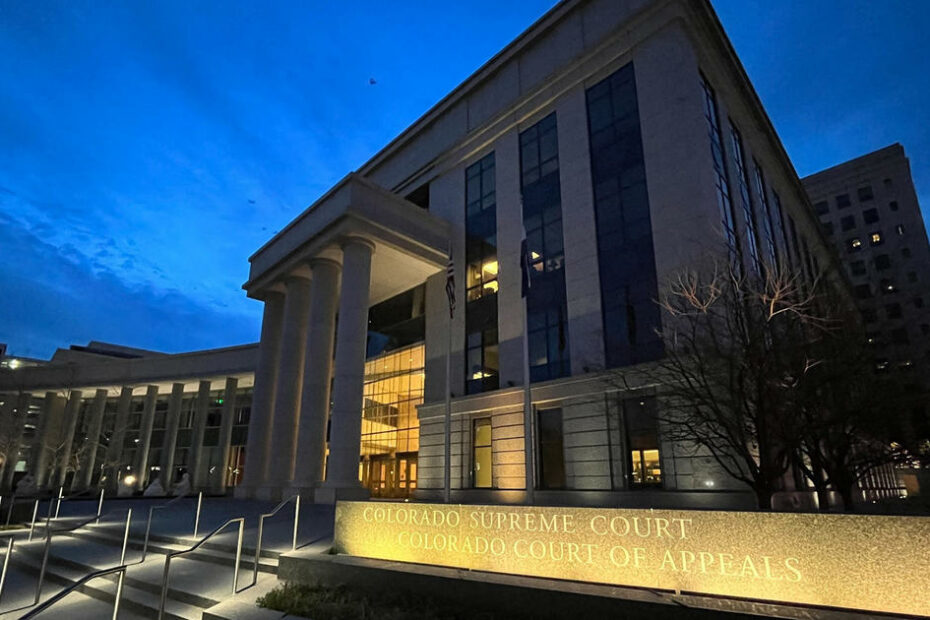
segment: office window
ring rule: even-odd
[[[908,336],[907,329],[902,327],[892,330],[891,335],[891,339],[894,344],[901,345],[905,345],[909,344],[909,340]]]
[[[847,231],[851,230],[855,228],[855,219],[853,215],[845,216],[841,219],[841,227],[842,231]]]
[[[930,324],[923,323],[925,324],[921,324],[921,330],[924,335],[930,335]]]
[[[851,274],[857,276],[866,274],[866,268],[864,260],[858,260],[850,263],[850,268]]]
[[[657,333],[660,326],[660,312],[654,300],[658,298],[658,288],[633,64],[629,64],[586,91],[587,102],[591,167],[597,235],[597,244],[605,346],[606,365],[610,368],[659,359],[663,353],[662,341]]]
[[[871,187],[872,186],[869,185],[858,188],[857,193],[859,201],[868,201],[873,199],[873,192]]]
[[[801,254],[798,236],[794,219],[791,215],[787,216],[789,227],[791,243],[796,264],[801,265]]]
[[[813,205],[816,213],[819,215],[824,215],[828,214],[829,210],[828,201],[820,201]]]
[[[466,287],[467,291],[465,308],[466,330],[466,390],[468,394],[497,389],[499,384],[497,287],[498,265],[496,242],[496,189],[494,152],[466,169]]]
[[[886,314],[888,319],[896,319],[901,318],[902,312],[901,305],[898,303],[890,303],[885,306]]]
[[[761,243],[757,226],[756,214],[750,191],[750,184],[749,175],[745,159],[741,134],[731,120],[730,127],[731,146],[734,154],[737,171],[740,202],[742,208],[751,268],[755,269],[756,273],[762,273],[761,259],[758,248]]]
[[[765,236],[768,258],[772,266],[777,266],[779,258],[776,243],[777,226],[778,222],[769,202],[764,174],[758,161],[753,158],[753,179],[756,196],[756,201],[762,210],[763,229]]]
[[[891,211],[897,211],[899,207],[897,201],[892,201],[889,203],[889,207]]]
[[[869,284],[862,284],[854,287],[854,295],[859,299],[866,299],[872,297],[871,289]]]
[[[910,258],[912,255],[910,248],[902,248],[901,253],[903,258]]]
[[[875,256],[874,263],[877,270],[885,270],[891,268],[891,263],[889,255],[885,254]]]
[[[834,233],[834,224],[831,222],[823,222],[822,227],[823,231],[826,236],[832,236]]]
[[[530,266],[531,285],[526,299],[529,348],[530,380],[536,382],[570,375],[563,241],[563,237],[556,114],[553,113],[520,134],[521,184],[524,228],[526,232]]]
[[[848,208],[851,204],[850,198],[848,194],[836,195],[835,199],[838,209]]]
[[[490,418],[482,418],[473,421],[473,488],[492,488],[492,426]]]
[[[922,308],[924,307],[924,303],[923,298],[918,296],[919,297],[915,297],[913,301],[915,308]]]
[[[879,231],[875,231],[870,234],[870,245],[875,246],[880,245],[884,242],[881,234]]]
[[[879,216],[877,208],[871,208],[863,211],[863,219],[864,223],[869,224],[879,221]]]
[[[918,281],[918,276],[916,272],[912,271],[908,272],[907,277],[909,282],[913,283]]]
[[[862,241],[858,238],[852,238],[847,240],[846,244],[848,253],[855,252],[860,250],[862,246]]]
[[[714,167],[718,208],[720,209],[721,223],[727,242],[731,261],[735,264],[739,264],[740,251],[735,225],[736,215],[731,201],[729,175],[726,162],[726,155],[719,120],[719,116],[715,93],[702,76],[701,84],[703,89],[705,119],[707,119],[709,139]]]
[[[893,187],[893,183],[891,179],[886,177],[883,181],[885,187],[889,189]]]
[[[656,403],[655,397],[629,398],[623,400],[623,410],[629,454],[629,487],[634,488],[653,486],[660,486],[662,482]]]
[[[560,489],[565,487],[565,475],[563,441],[562,412],[560,408],[542,409],[537,411],[538,430],[539,478],[539,486],[543,489]]]
[[[877,320],[877,312],[873,309],[863,309],[862,314],[864,323],[869,324],[874,324]]]

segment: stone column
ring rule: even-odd
[[[293,477],[296,454],[297,432],[297,420],[300,404],[309,313],[310,279],[291,275],[286,282],[287,291],[285,299],[284,323],[276,390],[273,423],[271,430],[271,450],[269,454],[269,468],[265,485],[260,494],[263,499],[278,499],[284,487],[289,485]]]
[[[4,402],[0,411],[0,427],[3,433],[9,436],[11,444],[16,431],[16,417],[15,413],[16,409],[15,394],[6,394],[2,396]],[[3,462],[0,466],[0,480],[5,480],[6,476],[6,470],[10,467],[16,467],[14,462],[11,466],[10,461],[15,458],[10,453],[6,453]]]
[[[117,492],[119,481],[124,473],[121,468],[121,463],[133,392],[133,388],[125,385],[121,390],[114,426],[106,456],[108,476],[106,487],[109,491]]]
[[[238,379],[234,377],[227,377],[225,386],[218,445],[220,453],[220,466],[217,474],[210,482],[211,490],[218,494],[225,494],[226,490],[227,469],[231,450],[231,439],[235,414]]]
[[[7,458],[6,465],[3,471],[2,484],[2,490],[12,490],[13,482],[15,474],[15,469],[18,462],[24,425],[32,399],[31,393],[21,393],[17,399],[15,407],[12,413],[12,422],[11,441],[7,453]]]
[[[197,490],[201,488],[204,437],[209,405],[211,382],[204,380],[199,382],[199,386],[193,425],[189,460],[190,464],[189,476],[192,490]]]
[[[84,432],[83,456],[81,459],[80,468],[74,476],[71,487],[72,493],[89,488],[91,484],[96,463],[108,393],[106,389],[97,389],[91,405]]]
[[[57,447],[61,417],[64,409],[65,399],[59,396],[54,392],[46,392],[42,412],[42,416],[39,429],[33,449],[33,463],[30,467],[34,476],[37,489],[43,489],[48,487],[49,479],[49,462]]]
[[[61,426],[63,433],[60,440],[60,448],[57,478],[53,486],[62,486],[66,483],[66,478],[71,459],[72,448],[81,406],[82,394],[81,390],[72,390],[69,396],[65,410]],[[75,477],[77,473],[75,470]]]
[[[245,497],[252,496],[265,479],[270,452],[271,422],[275,397],[284,310],[284,296],[278,293],[269,293],[265,300],[258,364],[256,369],[249,425],[249,430],[245,455],[246,460],[243,482],[237,490],[237,497]]]
[[[330,395],[337,302],[339,294],[340,263],[329,259],[319,258],[311,261],[312,277],[310,308],[310,325],[308,330],[307,347],[297,444],[297,452],[300,456],[300,463],[295,469],[293,486],[297,492],[304,492],[318,485],[323,480],[325,453],[326,427],[329,415]]]
[[[134,468],[136,477],[135,488],[140,491],[144,490],[149,477],[148,461],[158,392],[158,387],[154,385],[149,385],[146,392],[137,448]]]
[[[160,478],[162,486],[167,494],[170,493],[174,480],[174,464],[181,409],[183,400],[184,388],[184,383],[173,383],[166,418],[166,428],[162,446],[161,461],[160,465],[161,469]]]
[[[371,262],[374,245],[365,239],[351,237],[343,243],[343,268],[337,332],[329,461],[326,481],[317,494],[318,501],[331,502],[341,498],[366,497],[368,492],[360,485],[359,471],[361,420],[363,398],[364,366],[366,354]]]

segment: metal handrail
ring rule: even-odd
[[[239,518],[230,519],[215,529],[189,548],[187,549],[168,553],[165,560],[159,610],[157,618],[160,620],[164,617],[164,613],[167,596],[170,565],[171,559],[193,552],[205,543],[205,542],[225,529],[230,525],[234,523],[238,523],[239,527],[237,547],[235,563],[233,569],[232,592],[234,595],[237,591],[239,567],[240,564],[244,531],[244,517],[237,517]]]
[[[142,551],[142,556],[140,561],[145,561],[150,538],[151,527],[154,511],[160,509],[166,508],[189,496],[189,493],[185,493],[174,498],[166,503],[150,507],[146,527]],[[202,497],[202,491],[198,493],[198,503],[197,512],[195,518],[194,535],[196,538],[197,528],[199,524],[200,508]]]
[[[55,511],[54,519],[58,519],[62,502],[73,500],[83,497],[91,497],[93,489],[85,489],[76,493],[73,493],[66,497],[63,497],[63,486],[58,488],[59,490]]]
[[[279,512],[286,504],[293,500],[295,501],[293,532],[292,543],[292,551],[296,550],[297,542],[300,502],[300,495],[294,495],[280,502],[271,512],[260,515],[259,520],[255,555],[254,562],[252,586],[257,583],[259,568],[259,564],[262,546],[264,520],[273,516]]]
[[[117,620],[121,598],[123,582],[128,566],[124,564],[116,567],[96,571],[85,576],[67,588],[58,593],[40,605],[32,609],[22,616],[19,620],[27,620],[34,617],[50,608],[54,604],[61,600],[81,586],[94,579],[106,576],[113,573],[119,573],[119,579],[117,583],[117,588],[115,593],[112,620]]]

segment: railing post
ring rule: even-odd
[[[170,566],[171,555],[169,553],[166,558],[161,591],[159,610],[157,618],[160,620],[164,617],[164,613],[167,595],[169,570]]]
[[[9,563],[14,543],[14,536],[10,535],[4,560],[2,571],[0,574],[0,600],[2,600],[3,592]]]
[[[54,518],[57,519],[59,518],[60,509],[62,501],[63,495],[63,486],[60,486],[59,488]]]
[[[253,585],[257,584],[257,579],[258,575],[263,533],[263,526],[265,515],[261,515],[259,518],[259,522],[257,532],[257,538],[253,571]]]
[[[198,498],[196,512],[193,534],[193,537],[196,538],[198,533],[200,516],[201,514],[202,497],[203,493],[201,490],[198,494]]]
[[[125,565],[119,573],[115,595],[113,613],[111,620],[118,620],[118,615],[121,597],[126,570]]]
[[[37,515],[39,504],[39,499],[35,500],[33,513],[31,523],[29,536],[28,541],[32,542],[34,532]]]
[[[96,517],[98,523],[102,513],[102,509],[104,500],[104,494],[105,490],[101,487],[100,493],[97,510]]]
[[[49,554],[51,538],[51,529],[48,527],[41,566],[36,589],[34,604],[38,604],[41,596],[41,592],[46,572]]]
[[[300,506],[300,495],[297,495],[296,497],[294,517],[293,534],[292,547],[292,551],[295,551],[297,546],[298,529]]]
[[[142,553],[141,562],[144,562],[147,554],[147,549],[149,541],[151,527],[153,516],[153,512],[156,507],[152,506],[154,507],[150,507],[145,533],[143,546]]]
[[[132,508],[128,509],[128,510],[124,532],[124,537],[121,552],[119,564],[121,565],[125,564],[125,558],[127,549],[132,513]]]
[[[241,558],[243,541],[244,531],[244,517],[239,520],[239,527],[237,549],[235,563],[233,573],[232,593],[235,595],[237,591],[238,577],[239,569]]]

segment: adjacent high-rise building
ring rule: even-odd
[[[894,144],[803,178],[804,183],[827,238],[831,240],[845,267],[865,323],[870,343],[874,344],[879,369],[900,370],[915,378],[926,380],[926,369],[930,364],[930,245],[911,174],[910,165],[901,144]]]

